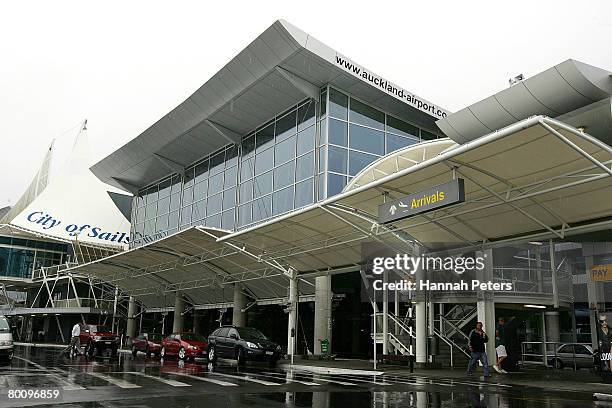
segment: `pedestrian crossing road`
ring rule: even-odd
[[[296,406],[298,399],[308,398],[304,406],[330,406],[329,399],[343,395],[341,402],[350,402],[352,408],[362,406],[363,395],[367,395],[368,407],[376,406],[376,398],[383,396],[410,400],[411,405],[419,395],[435,393],[453,398],[453,392],[465,396],[466,390],[479,395],[489,392],[497,392],[510,386],[491,380],[486,381],[477,377],[459,381],[451,378],[430,378],[401,371],[380,374],[339,371],[322,374],[300,369],[271,369],[266,366],[250,366],[242,368],[222,363],[214,367],[204,362],[182,362],[175,359],[165,360],[122,354],[116,360],[100,359],[89,360],[83,357],[70,358],[56,351],[30,348],[21,348],[10,365],[0,366],[0,407],[14,407],[44,405],[87,406],[97,407],[200,406],[204,397],[207,407],[228,406],[228,401],[238,401],[229,406]],[[61,397],[53,401],[8,398],[9,390],[56,389],[61,390]]]

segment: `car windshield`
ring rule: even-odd
[[[89,325],[89,330],[94,333],[97,333],[110,332],[110,331],[109,327],[105,326],[101,326],[91,325],[90,327]]]
[[[241,338],[246,339],[267,340],[266,336],[258,330],[254,328],[237,328],[236,330],[238,331]]]
[[[199,335],[190,333],[180,334],[182,340],[189,341],[206,342],[205,338]]]
[[[159,342],[163,339],[162,338],[161,334],[154,333],[156,334],[148,334],[148,336],[147,336],[149,341],[158,342]]]
[[[0,317],[0,332],[6,332],[10,331],[10,327],[8,322],[6,318],[2,317]]]

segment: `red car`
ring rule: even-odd
[[[160,354],[161,358],[168,356],[175,355],[181,360],[186,359],[194,360],[197,357],[206,357],[208,344],[206,339],[199,335],[192,333],[174,333],[162,339],[162,346]]]
[[[104,351],[108,351],[111,357],[116,357],[120,341],[119,336],[114,333],[106,326],[91,324],[87,324],[82,327],[80,335],[80,343],[82,347],[85,347],[85,353],[90,357],[101,354]]]
[[[162,346],[162,335],[157,333],[143,333],[138,336],[133,340],[132,345],[132,354],[135,358],[138,352],[139,351],[144,352],[148,358],[153,354],[159,357],[161,352]]]

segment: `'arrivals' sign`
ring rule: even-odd
[[[446,183],[432,187],[417,193],[414,193],[399,199],[389,201],[379,206],[378,210],[379,216],[379,223],[387,223],[399,220],[422,213],[465,201],[464,183],[464,179],[456,179]]]

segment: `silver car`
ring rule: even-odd
[[[595,363],[594,356],[594,351],[590,345],[575,343],[566,343],[558,346],[556,356],[549,356],[549,363],[556,368],[570,367],[571,368],[593,368]]]
[[[0,315],[0,358],[6,359],[10,362],[13,357],[13,339],[10,325],[8,321],[5,317]]]

